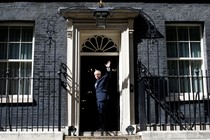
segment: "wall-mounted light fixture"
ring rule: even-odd
[[[96,19],[96,24],[98,28],[106,28],[107,22],[107,18],[110,14],[110,13],[109,9],[105,8],[104,7],[104,2],[103,4],[102,0],[100,0],[99,4],[98,2],[99,7],[95,9],[93,15]]]

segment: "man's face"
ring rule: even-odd
[[[97,80],[101,78],[101,72],[97,70],[94,72],[94,75]]]

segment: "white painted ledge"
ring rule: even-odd
[[[210,140],[210,131],[143,131],[138,133],[140,134],[138,135],[141,135],[142,140]]]
[[[0,132],[0,140],[63,140],[63,133],[61,132]]]

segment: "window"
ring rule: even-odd
[[[201,31],[201,25],[172,25],[170,24],[166,26],[166,30],[167,60],[168,67],[169,83],[169,92],[172,93],[191,93],[202,92],[203,90],[203,84],[201,76],[203,73],[203,59]]]
[[[14,24],[0,24],[0,79],[0,86],[1,84],[0,92],[1,100],[0,102],[4,102],[7,101],[8,103],[8,96],[10,100],[10,102],[14,102],[19,100],[21,102],[25,100],[24,98],[28,98],[31,96],[32,86],[32,72],[33,60],[32,62],[33,56],[33,25],[29,24],[20,24],[22,25]]]
[[[113,40],[103,35],[95,35],[87,39],[83,45],[82,44],[81,52],[118,52],[118,48],[117,46],[113,41]]]

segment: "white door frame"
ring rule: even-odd
[[[128,20],[122,20],[125,22],[120,22],[112,24],[110,22],[108,29],[121,31],[121,39],[119,51],[119,76],[120,108],[120,132],[126,135],[126,128],[130,125],[134,125],[135,120],[134,116],[135,116],[134,112],[135,108],[134,103],[134,91],[130,91],[130,86],[134,84],[134,72],[133,65],[134,61],[133,56],[133,18]],[[94,23],[90,24],[83,22],[79,22],[78,19],[76,23],[73,19],[69,19],[67,29],[67,65],[70,70],[69,74],[72,79],[71,84],[68,95],[68,102],[67,119],[68,121],[67,126],[73,126],[77,128],[76,134],[79,135],[80,107],[80,101],[79,97],[80,93],[80,88],[79,84],[80,82],[80,31],[88,29],[97,29]]]

